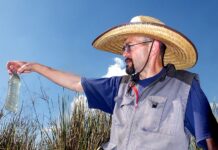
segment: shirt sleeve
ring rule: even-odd
[[[105,112],[112,114],[113,112],[114,106],[115,104],[114,99],[118,92],[119,86],[121,79],[121,77],[112,77],[110,78],[91,79],[82,78],[81,81],[81,82],[83,89],[88,101],[88,105],[90,109],[91,108],[99,109]]]
[[[211,137],[217,140],[218,131],[218,127],[217,122],[213,114],[209,103],[204,93],[200,87],[198,80],[194,79],[191,87],[187,104],[185,118],[185,126],[196,139],[197,145],[202,148],[207,149],[206,140],[207,138],[211,138]]]

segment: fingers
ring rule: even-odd
[[[25,66],[26,62],[16,61],[10,61],[7,63],[7,67],[6,65],[9,74],[18,73],[19,74],[25,72]]]
[[[11,74],[15,72],[17,72],[16,69],[17,67],[18,69],[18,65],[14,62],[8,62],[7,65],[8,73]]]
[[[23,73],[27,73],[30,72],[30,64],[27,63],[21,66],[20,67],[19,69],[18,67],[17,73],[19,74]]]

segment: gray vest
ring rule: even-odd
[[[168,65],[166,68],[166,72],[157,80],[152,83],[147,87],[143,91],[142,95],[139,97],[139,101],[137,109],[135,109],[135,94],[127,94],[128,85],[130,81],[129,78],[123,77],[121,84],[120,83],[118,94],[115,98],[115,102],[116,102],[113,113],[110,140],[110,141],[102,147],[106,150],[187,150],[189,145],[189,137],[185,130],[184,123],[184,119],[187,101],[191,85],[193,78],[197,75],[186,71],[176,71],[173,65]]]

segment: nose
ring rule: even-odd
[[[122,53],[123,58],[124,57],[128,57],[129,56],[129,52],[125,51]]]

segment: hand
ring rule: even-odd
[[[33,69],[32,65],[33,67],[32,63],[20,61],[9,61],[7,64],[8,73],[10,74],[15,73],[21,74],[22,73],[28,73],[32,72],[32,67]]]

